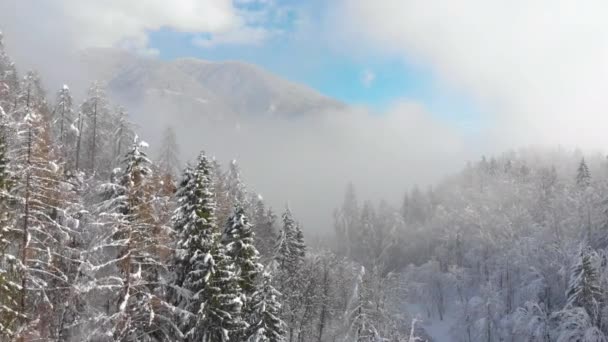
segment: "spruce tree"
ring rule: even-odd
[[[175,286],[178,290],[174,296],[174,302],[182,314],[180,318],[182,330],[188,341],[196,341],[207,336],[212,332],[202,329],[217,326],[218,321],[227,318],[221,314],[221,307],[226,305],[222,296],[231,297],[225,291],[232,292],[232,285],[239,287],[229,270],[231,266],[229,258],[220,244],[220,235],[215,216],[216,207],[212,174],[212,163],[205,154],[201,153],[194,168],[187,167],[177,191],[178,208],[175,212],[173,219],[177,242],[176,246],[175,265],[176,278]]]
[[[219,342],[223,342],[235,340],[240,336],[246,327],[246,323],[242,320],[241,313],[243,305],[241,291],[239,287],[234,263],[229,256],[226,255],[226,250],[222,244],[216,243],[210,254],[211,267],[208,282],[201,293],[202,301],[199,309],[197,315],[196,323],[193,329],[193,334],[188,335],[190,341]]]
[[[591,176],[587,165],[584,158],[583,158],[580,163],[578,169],[577,168],[576,184],[579,189],[586,189],[590,184],[591,180]]]
[[[284,327],[285,323],[281,320],[280,315],[281,305],[279,301],[281,294],[273,287],[270,273],[265,272],[262,277],[261,282],[257,290],[253,295],[251,301],[252,312],[249,332],[250,338],[246,341],[257,342],[281,342],[285,341],[286,335]]]
[[[234,265],[235,273],[241,294],[241,299],[243,303],[243,319],[250,324],[252,319],[251,314],[253,309],[251,306],[251,298],[255,291],[261,273],[263,268],[259,261],[259,254],[254,244],[254,234],[243,209],[237,206],[232,217],[228,221],[223,240],[227,255]],[[239,334],[239,339],[244,340],[248,339],[247,332],[244,331]]]
[[[68,159],[73,156],[75,138],[73,126],[74,119],[73,104],[73,100],[68,86],[64,85],[58,92],[54,110],[53,111],[53,132],[59,147],[59,156],[62,162],[68,164],[68,169],[73,168],[74,161]]]
[[[580,307],[585,309],[595,324],[598,322],[602,300],[602,293],[599,281],[599,275],[592,263],[592,253],[585,247],[581,247],[577,261],[572,267],[568,289],[566,293],[567,299],[567,305],[570,307]]]
[[[94,82],[88,90],[86,101],[81,105],[82,116],[80,117],[81,121],[81,140],[79,150],[81,160],[84,164],[84,168],[92,172],[94,171],[103,174],[111,169],[112,161],[107,152],[112,137],[111,126],[111,121],[107,98],[104,90],[100,83]]]
[[[276,216],[270,208],[266,210],[262,197],[258,195],[254,201],[253,209],[254,213],[253,220],[253,228],[255,232],[255,245],[260,253],[261,262],[265,264],[273,257],[274,245],[277,240],[277,235],[275,231],[275,226]]]
[[[163,175],[170,176],[171,178],[176,177],[180,167],[179,154],[179,147],[177,143],[177,139],[175,131],[172,126],[167,126],[163,133],[162,140],[160,148],[160,152],[158,158],[159,169]]]
[[[133,139],[135,133],[133,129],[134,124],[129,121],[127,113],[122,107],[117,107],[112,116],[112,124],[110,129],[112,133],[112,155],[111,159],[114,163],[119,162],[121,157],[125,154],[125,150],[129,148],[129,144]]]
[[[226,247],[226,252],[235,265],[240,288],[245,296],[250,296],[255,290],[256,279],[262,270],[262,265],[258,263],[259,258],[259,254],[254,244],[254,233],[243,208],[237,206],[232,217],[229,220],[224,235],[223,242]]]

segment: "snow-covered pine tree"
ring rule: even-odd
[[[352,296],[346,313],[345,330],[343,341],[366,342],[376,341],[378,337],[377,330],[373,323],[372,310],[370,307],[371,303],[369,289],[366,282],[366,275],[365,268],[362,266],[355,283]]]
[[[262,270],[262,265],[258,262],[259,258],[259,254],[254,244],[254,234],[250,223],[242,207],[237,206],[232,217],[229,220],[223,238],[223,242],[226,247],[226,253],[234,263],[237,275],[239,279],[239,285],[242,290],[244,296],[250,297],[256,289],[256,281]]]
[[[53,111],[53,132],[55,140],[58,144],[60,161],[66,164],[66,169],[70,169],[74,167],[73,162],[67,158],[74,156],[75,130],[71,129],[74,122],[73,101],[68,85],[64,85],[58,92],[54,110]]]
[[[117,107],[112,116],[111,131],[112,129],[112,154],[111,159],[114,165],[120,162],[120,158],[126,153],[126,149],[129,148],[129,145],[135,135],[133,128],[134,125],[129,121],[127,111],[121,107]]]
[[[161,174],[166,178],[175,178],[178,174],[180,166],[179,155],[179,148],[175,131],[172,126],[167,126],[164,130],[160,147],[160,151],[158,157],[158,163]]]
[[[92,172],[94,171],[98,173],[105,174],[109,169],[112,164],[111,158],[108,154],[108,147],[113,136],[111,129],[111,121],[107,98],[104,90],[100,83],[94,82],[88,90],[87,97],[81,107],[82,116],[80,120],[87,120],[81,123],[81,128],[83,128],[81,145],[82,153],[81,158],[86,156],[85,164],[85,168]]]
[[[584,158],[582,158],[577,170],[576,180],[576,184],[579,189],[585,189],[590,185],[591,181],[591,177],[590,172]]]
[[[198,312],[195,327],[193,328],[192,341],[215,342],[226,342],[232,340],[236,340],[247,326],[241,316],[243,304],[241,290],[238,283],[239,278],[236,275],[235,264],[226,253],[225,247],[220,243],[216,243],[213,247],[210,253],[210,260],[214,262],[211,266],[209,279],[201,295],[203,299]]]
[[[213,182],[213,164],[205,154],[200,153],[195,168],[187,168],[177,192],[178,206],[173,218],[174,227],[177,237],[175,268],[176,275],[174,301],[179,310],[181,327],[187,341],[222,341],[242,329],[240,314],[242,303],[233,263],[220,242],[221,236],[217,224],[215,215],[216,207]]]
[[[346,188],[343,203],[340,209],[336,210],[334,214],[334,227],[337,239],[337,245],[338,253],[342,255],[351,256],[351,250],[352,232],[357,228],[359,216],[359,207],[357,198],[355,188],[352,182],[349,182]]]
[[[596,269],[592,263],[592,259],[594,252],[590,251],[587,247],[581,246],[576,262],[572,267],[568,289],[566,293],[568,307],[580,307],[585,309],[592,320],[593,324],[597,324],[600,316],[600,310],[603,296],[599,281],[599,276]]]
[[[211,176],[211,162],[205,154],[201,153],[194,168],[186,167],[176,193],[177,201],[177,208],[172,219],[176,238],[175,265],[175,294],[173,300],[182,315],[179,319],[182,330],[189,340],[192,340],[196,323],[195,317],[204,299],[203,292],[208,284],[214,262],[212,258],[211,251],[218,242],[219,234],[215,216],[216,207]]]
[[[250,325],[253,323],[251,298],[255,291],[263,268],[259,261],[259,254],[254,244],[254,233],[243,208],[237,205],[233,214],[227,223],[222,242],[225,247],[227,255],[234,265],[235,273],[241,293],[243,319]],[[238,334],[239,340],[247,340],[249,336],[247,331],[243,331]]]
[[[5,51],[2,32],[0,32],[0,107],[3,107],[5,112],[11,112],[16,106],[17,95],[19,92],[20,85],[15,65]]]
[[[280,271],[286,275],[295,275],[300,267],[304,258],[306,246],[305,247],[303,234],[298,224],[294,219],[291,211],[288,207],[282,216],[283,222],[283,227],[277,240],[275,247],[275,255],[274,257]]]
[[[214,190],[216,205],[216,217],[218,222],[227,222],[227,221],[232,213],[233,208],[234,208],[229,196],[228,187],[226,178],[227,174],[223,171],[221,165],[215,158],[212,162],[213,166],[213,170],[212,177],[214,186]]]
[[[25,81],[30,84],[23,87],[24,93],[19,97],[24,100],[15,112],[17,118],[21,118],[17,126],[14,148],[11,152],[14,181],[11,191],[11,197],[16,200],[16,230],[19,234],[18,255],[21,284],[19,299],[19,312],[23,314],[20,336],[26,338],[56,338],[58,319],[51,311],[58,305],[64,305],[65,295],[70,284],[68,270],[72,269],[72,251],[68,243],[72,237],[72,231],[66,224],[66,207],[70,205],[64,189],[61,171],[54,158],[50,133],[51,127],[49,117],[37,111],[37,108],[45,108],[44,100],[37,98],[41,93],[36,90],[36,83],[30,79]]]
[[[285,323],[281,320],[280,315],[281,305],[279,299],[282,295],[272,286],[272,278],[270,273],[264,272],[261,278],[261,282],[256,291],[251,298],[251,303],[252,311],[249,330],[249,337],[248,342],[281,342],[285,341],[286,335],[284,327]]]
[[[17,103],[12,112],[20,114],[20,115],[14,118],[20,121],[26,115],[25,110],[26,108],[32,110],[47,119],[50,113],[46,99],[46,94],[43,87],[38,73],[34,71],[30,71],[23,77],[17,97]],[[50,135],[50,132],[46,133]]]
[[[273,257],[274,245],[277,240],[277,236],[275,229],[276,216],[270,208],[266,210],[262,197],[259,194],[253,201],[253,223],[255,234],[255,243],[254,243],[260,254],[261,263],[265,264]]]
[[[240,168],[236,160],[232,160],[229,167],[226,177],[226,181],[229,200],[232,206],[239,206],[243,208],[248,211],[250,207],[249,199],[247,195],[247,190],[241,178],[241,173]]]
[[[0,131],[0,336],[4,336],[12,339],[15,335],[18,322],[22,318],[19,311],[19,293],[20,289],[19,276],[16,265],[15,249],[10,246],[15,243],[17,238],[16,234],[14,215],[10,201],[11,181],[11,176],[8,170],[8,166],[7,146],[4,135],[5,131]]]
[[[150,179],[151,163],[142,149],[148,145],[135,138],[134,142],[125,157],[124,170],[116,170],[113,182],[102,186],[103,201],[97,207],[101,229],[100,239],[93,250],[103,250],[100,256],[102,262],[89,262],[88,272],[95,274],[92,292],[96,298],[111,298],[105,303],[101,304],[105,313],[92,318],[93,325],[89,340],[95,340],[111,334],[115,340],[121,341],[132,340],[145,341],[170,340],[180,333],[171,319],[173,307],[157,294],[163,285],[159,280],[159,274],[164,271],[165,266],[159,259],[158,253],[161,241],[154,217],[152,192]]]
[[[276,281],[280,291],[284,296],[282,315],[288,323],[289,339],[291,342],[296,336],[297,328],[294,323],[297,322],[302,298],[307,280],[303,279],[302,269],[304,264],[305,248],[303,234],[288,207],[283,215],[283,226],[276,244],[273,265],[277,273]]]

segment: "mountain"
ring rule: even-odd
[[[311,115],[328,110],[343,108],[344,104],[323,95],[310,88],[283,79],[255,65],[235,61],[215,62],[191,58],[186,58],[168,61],[138,56],[122,50],[109,48],[98,48],[84,50],[80,56],[83,69],[94,71],[88,75],[89,80],[98,80],[107,84],[109,94],[122,105],[132,111],[168,109],[173,113],[178,112],[182,115],[203,117],[214,120],[240,119],[254,117],[293,117]]]

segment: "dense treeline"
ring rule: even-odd
[[[410,332],[406,317],[399,315],[400,279],[385,268],[367,262],[364,267],[328,249],[306,247],[303,231],[288,207],[279,219],[258,194],[246,188],[235,161],[225,171],[217,161],[203,152],[181,171],[175,133],[168,127],[155,162],[146,154],[147,144],[139,139],[124,110],[109,103],[102,84],[93,83],[83,100],[73,99],[69,87],[63,85],[52,99],[47,96],[35,71],[21,76],[3,48],[0,36],[0,341],[300,341],[402,341]]]
[[[391,208],[383,202],[377,208],[369,202],[359,205],[352,185],[347,189],[344,204],[336,213],[336,230],[341,253],[365,264],[380,265],[385,272],[398,270],[403,283],[407,285],[409,307],[423,307],[424,319],[447,320],[451,326],[450,341],[605,341],[608,333],[608,208],[608,160],[598,155],[584,157],[579,151],[528,149],[469,164],[462,172],[425,191],[415,187],[406,195],[401,208]]]

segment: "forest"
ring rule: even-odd
[[[203,148],[197,158],[182,164],[175,131],[168,126],[155,154],[138,135],[125,110],[112,104],[100,82],[92,84],[83,99],[74,100],[67,85],[48,95],[36,71],[20,72],[0,43],[0,341],[251,341],[326,342],[503,341],[605,342],[608,329],[608,160],[605,156],[564,149],[523,149],[468,162],[463,169],[431,187],[405,189],[402,204],[359,200],[355,184],[347,184],[342,206],[334,210],[334,232],[306,235],[290,206],[272,209],[243,179],[237,160],[224,164]]]

